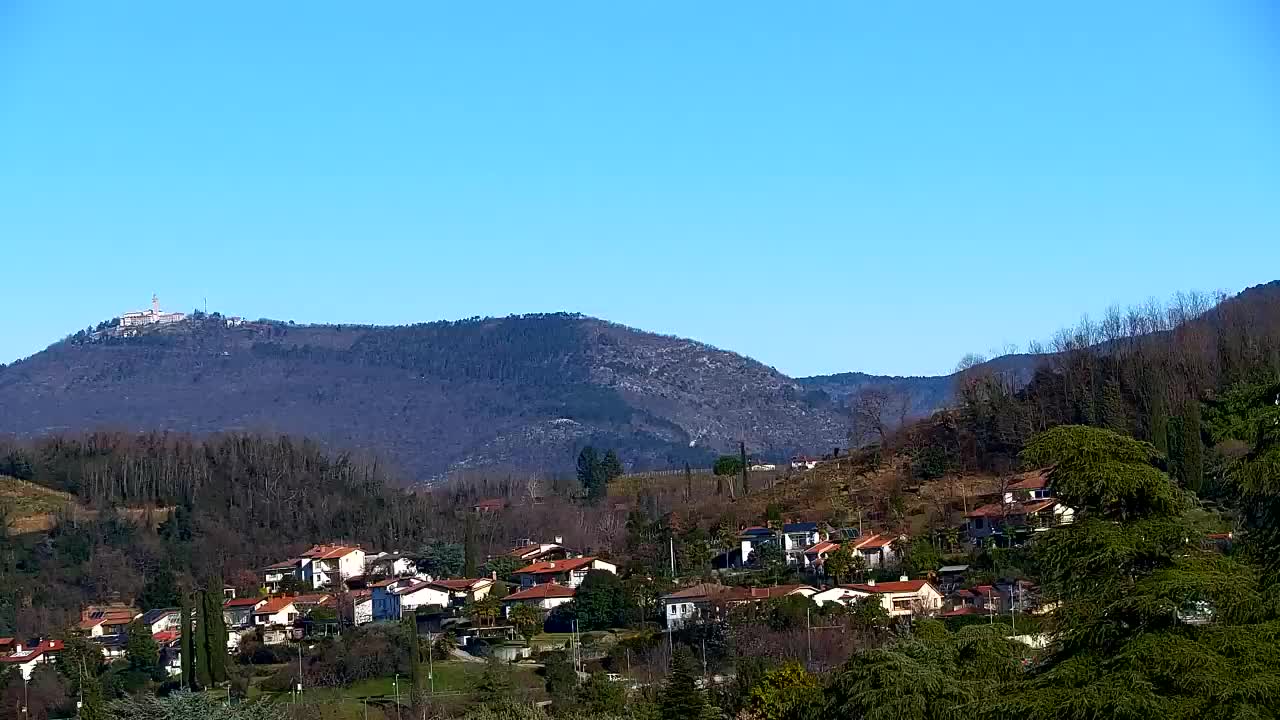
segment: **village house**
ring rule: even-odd
[[[754,561],[753,555],[758,548],[770,543],[777,545],[777,532],[769,528],[760,526],[752,526],[741,530],[738,536],[739,544],[736,555],[726,558],[725,567],[736,567],[748,565]]]
[[[987,615],[1008,613],[1015,610],[1020,613],[1028,612],[1034,607],[1037,596],[1035,585],[1025,580],[1012,581],[1004,581],[991,585],[985,584],[953,591],[948,598],[949,609],[943,616],[953,616],[969,614]]]
[[[234,628],[246,627],[254,625],[253,612],[266,603],[266,599],[256,598],[242,598],[226,600],[223,606],[223,616],[226,626]]]
[[[850,541],[852,550],[855,556],[860,556],[866,569],[880,569],[897,567],[899,560],[899,556],[894,543],[901,544],[907,539],[905,535],[874,534]]]
[[[285,596],[268,599],[253,610],[253,624],[259,626],[272,626],[293,625],[299,614],[292,597]]]
[[[523,562],[530,563],[541,561],[562,560],[568,558],[570,552],[562,544],[562,538],[557,535],[551,543],[535,542],[527,538],[517,541],[516,546],[501,555]]]
[[[358,626],[373,622],[374,619],[372,605],[372,591],[369,589],[352,590],[350,594],[352,607],[352,623]]]
[[[498,498],[492,499],[485,499],[478,502],[471,508],[473,513],[480,514],[486,514],[499,512],[506,508],[507,504],[505,500]]]
[[[176,608],[167,608],[147,611],[141,615],[141,622],[153,636],[165,632],[179,630],[181,626],[180,619],[180,611]]]
[[[399,619],[402,613],[401,606],[402,597],[397,591],[412,586],[420,586],[425,587],[429,584],[429,580],[421,580],[410,577],[393,577],[370,583],[368,588],[371,598],[371,613],[372,619],[378,621]]]
[[[0,662],[4,667],[17,670],[25,682],[29,682],[36,667],[44,663],[51,663],[55,661],[55,654],[63,649],[63,641],[53,640],[45,640],[25,649],[21,643],[14,643],[12,652],[0,658]]]
[[[827,534],[820,530],[817,522],[802,522],[800,523],[787,523],[783,525],[781,535],[785,557],[787,564],[800,565],[804,563],[806,549],[827,538]]]
[[[805,550],[803,554],[803,561],[804,567],[821,568],[826,559],[829,555],[840,547],[840,544],[827,540],[823,540]]]
[[[315,545],[300,557],[311,560],[303,577],[313,589],[337,586],[346,580],[363,576],[365,569],[365,553],[361,548],[342,545]]]
[[[382,552],[365,556],[365,576],[402,577],[409,577],[418,575],[418,559],[398,552]],[[428,575],[421,579],[431,579]]]
[[[897,582],[879,582],[872,580],[865,583],[843,585],[818,592],[811,597],[817,605],[833,602],[844,605],[870,597],[876,597],[891,617],[909,616],[921,614],[934,614],[942,608],[943,598],[940,592],[927,580],[911,580],[904,575]]]
[[[304,574],[303,569],[304,565],[308,565],[311,561],[298,558],[293,558],[266,566],[259,571],[264,586],[272,593],[279,592],[286,582],[301,582]]]
[[[817,592],[816,588],[798,584],[756,588],[729,586],[711,583],[700,583],[663,596],[667,629],[673,631],[697,622],[722,620],[730,608],[796,595],[812,598]]]
[[[89,606],[82,610],[79,628],[88,638],[96,638],[107,636],[121,635],[125,633],[129,624],[142,615],[137,610],[131,607],[119,605],[107,605],[103,606]]]
[[[567,587],[575,588],[579,586],[591,570],[601,570],[617,575],[617,566],[592,556],[572,559],[537,562],[520,569],[515,572],[522,588],[527,588],[535,585],[554,582]]]
[[[428,584],[429,600],[426,604],[440,604],[446,607],[484,600],[490,593],[495,583],[494,578],[476,578],[472,579],[458,579],[436,580]]]
[[[992,503],[978,507],[966,515],[966,530],[971,542],[978,543],[990,538],[1005,542],[1012,542],[1022,535],[1045,531],[1051,528],[1071,523],[1074,519],[1074,510],[1050,498],[1006,503]]]
[[[502,601],[504,613],[504,617],[509,617],[513,608],[520,605],[529,605],[546,612],[571,601],[576,593],[576,589],[567,587],[554,583],[544,583],[521,590],[506,596]]]

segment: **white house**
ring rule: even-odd
[[[570,559],[537,562],[516,571],[515,574],[519,579],[522,588],[527,588],[535,585],[554,582],[567,587],[575,588],[579,586],[590,571],[601,570],[617,575],[617,566],[594,557],[583,557]]]
[[[942,608],[943,595],[928,580],[910,580],[903,576],[899,581],[878,583],[873,580],[866,583],[843,585],[817,593],[811,598],[820,605],[830,602],[844,604],[871,596],[877,597],[890,616],[906,616],[918,614],[934,614]]]
[[[480,601],[485,599],[491,591],[495,581],[490,578],[472,578],[468,579],[459,579],[437,580],[428,583],[427,592],[427,602],[423,605],[439,604],[445,607],[463,604],[470,601]]]
[[[803,563],[805,567],[821,567],[829,555],[840,547],[840,544],[826,540],[823,540],[806,549],[803,554]]]
[[[168,608],[148,611],[142,615],[141,622],[152,635],[164,632],[180,630],[181,624],[179,620],[179,610],[175,608]]]
[[[306,569],[310,564],[311,560],[302,558],[291,558],[291,559],[275,563],[266,567],[259,571],[264,586],[271,592],[278,592],[283,584],[290,579],[301,582],[306,575]]]
[[[299,613],[291,597],[276,597],[268,600],[253,610],[253,624],[261,626],[286,625],[292,625],[297,618]]]
[[[849,541],[854,554],[862,558],[865,568],[870,569],[876,569],[894,567],[898,564],[899,555],[894,545],[897,541],[907,539],[904,535],[873,534],[868,536]]]
[[[543,583],[511,594],[502,599],[505,617],[509,617],[512,609],[519,605],[529,605],[548,612],[559,606],[571,601],[576,593],[575,589],[559,585],[555,583]]]
[[[373,555],[366,555],[364,571],[366,575],[381,575],[389,577],[409,577],[418,575],[417,559],[398,552],[381,552]],[[428,575],[421,579],[431,579]]]
[[[786,560],[788,564],[803,564],[805,551],[820,541],[826,539],[826,533],[819,530],[817,522],[803,522],[801,523],[788,523],[783,525],[781,535]]]
[[[63,642],[54,640],[46,640],[33,647],[24,649],[21,644],[16,644],[14,652],[0,658],[0,663],[4,663],[5,667],[17,669],[24,680],[29,682],[36,667],[41,664],[54,662],[56,653],[63,649]]]
[[[815,596],[817,589],[806,585],[787,585],[758,588],[735,587],[709,583],[700,583],[662,597],[668,630],[677,630],[684,626],[697,621],[722,619],[727,611],[735,607],[796,595],[811,598]]]
[[[1064,505],[1052,498],[992,504],[980,506],[967,514],[967,533],[971,541],[978,542],[995,536],[1008,537],[1024,533],[1044,532],[1050,528],[1072,523],[1074,519],[1074,509]]]
[[[303,578],[310,581],[311,588],[316,589],[337,585],[348,579],[362,577],[365,571],[365,552],[357,547],[338,545],[317,545],[302,554],[301,559],[310,560],[303,568]]]

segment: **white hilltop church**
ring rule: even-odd
[[[176,323],[186,319],[186,314],[179,312],[165,312],[161,310],[157,294],[153,294],[151,308],[144,311],[135,311],[127,312],[119,316],[119,328],[137,327],[151,325],[160,325]]]

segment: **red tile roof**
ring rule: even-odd
[[[263,602],[261,598],[252,597],[254,598],[245,597],[247,598],[241,598],[231,599],[224,602],[224,608],[249,607],[256,606],[259,602]]]
[[[180,633],[177,631],[170,630],[168,631],[163,631],[153,634],[153,638],[156,642],[164,644],[174,641],[180,637]]]
[[[332,560],[339,559],[359,550],[360,548],[342,545],[315,545],[303,554],[302,557],[318,560]]]
[[[891,545],[897,538],[890,535],[874,534],[853,545],[856,550],[873,550],[885,547]]]
[[[63,650],[63,642],[58,640],[47,640],[32,648],[24,649],[22,653],[15,653],[0,657],[0,662],[21,663],[26,663],[47,653],[57,652]]]
[[[298,558],[291,559],[275,563],[264,567],[263,570],[276,570],[293,568],[301,560]]]
[[[293,597],[276,597],[268,600],[260,607],[255,610],[253,614],[276,614],[295,602]]]
[[[972,606],[961,606],[945,612],[940,615],[943,617],[955,617],[980,614],[988,614],[987,610],[982,609]]]
[[[1019,479],[1007,486],[1009,490],[1036,490],[1043,489],[1047,486],[1051,469],[1047,468],[1021,474]]]
[[[463,579],[437,580],[429,584],[455,591],[471,590],[482,584],[491,583],[491,579],[487,578],[475,578],[471,579]]]
[[[832,551],[840,546],[839,544],[828,541],[821,541],[804,551],[804,554],[809,555],[816,555]]]
[[[869,584],[847,584],[840,587],[868,593],[875,594],[900,593],[916,593],[923,587],[931,584],[926,580],[908,580],[903,581],[879,582],[873,585]]]
[[[544,583],[506,596],[503,601],[535,600],[559,598],[572,598],[576,593],[575,589],[554,583]]]
[[[544,561],[532,564],[516,571],[517,574],[552,574],[572,571],[588,566],[595,561],[597,557],[583,557],[573,559],[550,561]]]
[[[472,507],[476,509],[489,511],[505,509],[506,505],[505,500],[501,499],[486,499],[478,502]]]

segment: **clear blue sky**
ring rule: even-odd
[[[207,305],[227,313],[302,321],[400,323],[535,311],[577,311],[741,351],[793,375],[859,370],[894,373],[946,373],[963,353],[1045,337],[1084,314],[1184,289],[1235,290],[1280,277],[1280,9],[1260,0],[919,3],[853,2],[218,2],[214,3],[0,0],[0,362],[28,355],[78,328],[147,304],[153,291],[175,310]]]

